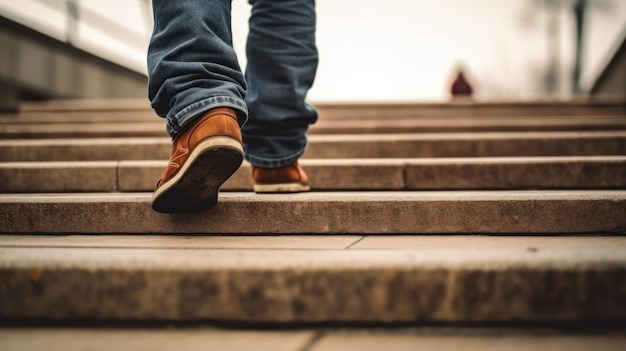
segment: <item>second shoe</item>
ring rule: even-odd
[[[267,168],[253,167],[254,192],[258,193],[286,193],[303,192],[311,190],[308,176],[301,167],[298,162],[285,167],[273,169]]]

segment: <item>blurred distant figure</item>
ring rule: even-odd
[[[471,98],[473,91],[472,87],[465,76],[462,68],[457,69],[456,77],[451,87],[451,94],[453,98]]]

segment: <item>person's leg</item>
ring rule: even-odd
[[[232,46],[230,17],[231,0],[153,0],[155,26],[148,53],[149,97],[157,114],[167,119],[166,128],[173,140],[173,150],[164,175],[157,185],[153,199],[153,208],[160,212],[185,212],[201,210],[212,206],[217,200],[217,194],[221,185],[240,165],[243,155],[240,127],[247,117],[247,109],[244,101],[246,84]]]
[[[247,109],[244,99],[246,92],[246,83],[232,46],[231,21],[231,0],[153,0],[154,28],[148,51],[149,96],[152,106],[159,116],[166,118],[168,132],[173,139],[196,117],[214,107],[230,107],[237,110],[240,126],[246,121]]]
[[[318,61],[318,56],[315,40],[315,28],[316,24],[314,0],[249,0],[253,7],[250,19],[250,29],[246,50],[248,61],[246,72],[248,91],[246,99],[250,117],[247,124],[242,128],[244,139],[245,157],[256,168],[276,169],[295,164],[299,157],[304,153],[307,141],[306,134],[309,125],[317,121],[317,113],[314,108],[305,102],[305,97],[314,80]]]

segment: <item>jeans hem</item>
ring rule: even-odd
[[[174,138],[182,132],[195,118],[211,109],[219,107],[229,107],[236,110],[239,124],[241,126],[246,123],[248,116],[248,111],[247,106],[244,101],[228,96],[214,96],[197,102],[186,107],[171,117],[167,117],[166,129],[169,135]]]
[[[294,154],[288,156],[275,159],[272,159],[251,155],[247,153],[245,155],[246,160],[255,167],[268,168],[279,168],[284,167],[290,165],[294,163],[303,155],[305,150],[301,150]]]

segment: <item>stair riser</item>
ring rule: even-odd
[[[423,116],[443,117],[454,116],[538,116],[591,116],[626,115],[626,104],[622,98],[599,101],[546,101],[524,102],[481,102],[439,103],[313,103],[321,119],[345,119],[349,118],[364,119],[375,119]],[[80,115],[82,120],[84,115],[104,115],[106,120],[110,114],[144,115],[149,118],[155,118],[155,114],[150,107],[148,99],[128,100],[99,100],[52,101],[41,103],[26,103],[21,106],[21,111],[28,114],[55,113]]]
[[[305,154],[307,158],[426,158],[449,157],[495,157],[518,156],[581,156],[604,155],[626,155],[626,138],[617,137],[585,138],[564,139],[558,138],[544,139],[540,138],[514,139],[516,138],[506,139],[444,140],[398,140],[361,142],[357,140],[352,141],[332,140],[321,140],[316,143],[311,143]]]
[[[131,269],[114,267],[57,267],[52,263],[44,265],[34,264],[27,268],[11,268],[4,264],[0,274],[3,287],[0,291],[0,319],[124,320],[219,321],[242,321],[250,323],[285,322],[426,322],[567,321],[626,320],[626,270],[623,265],[606,263],[594,268],[563,264],[558,267],[491,266],[476,264],[424,267],[417,265],[376,267],[308,268],[226,268],[212,269],[184,268],[164,269],[147,267]],[[162,255],[163,261],[168,259],[167,252],[154,252]]]
[[[346,159],[343,163],[305,160],[301,162],[309,175],[314,190],[443,190],[490,189],[626,189],[626,157],[594,157],[570,159],[532,158],[514,159],[462,159],[457,161],[432,159],[392,160],[381,159],[362,162]],[[42,163],[10,163],[0,164],[0,192],[71,192],[152,191],[162,175],[167,161],[104,161],[100,162]],[[221,187],[225,191],[252,191],[251,166],[246,163]]]
[[[166,233],[170,232],[189,233],[248,233],[252,234],[311,233],[327,234],[338,233],[520,233],[563,233],[624,232],[626,227],[626,192],[622,191],[592,192],[496,192],[492,193],[414,192],[382,193],[317,193],[293,195],[264,195],[223,193],[219,204],[208,211],[196,214],[170,215],[155,213],[150,206],[150,194],[125,195],[113,194],[65,196],[25,196],[13,195],[0,197],[0,233]]]
[[[605,155],[626,155],[626,134],[617,133],[613,135],[595,135],[591,133],[580,133],[579,136],[569,134],[564,137],[553,135],[536,136],[532,135],[514,135],[495,138],[491,135],[483,139],[480,134],[470,135],[462,135],[455,139],[453,134],[446,134],[440,138],[430,136],[426,137],[415,136],[394,138],[373,136],[365,138],[352,137],[318,138],[311,136],[304,158],[425,158],[448,157],[495,157],[518,156],[582,156]],[[166,138],[150,138],[146,139],[103,139],[91,142],[87,140],[75,139],[71,141],[0,141],[0,162],[31,161],[70,161],[93,160],[167,160],[171,150],[171,142]]]
[[[464,105],[444,104],[438,105],[418,104],[396,105],[392,104],[385,106],[378,104],[355,104],[320,106],[316,107],[321,119],[383,119],[391,117],[396,118],[414,118],[415,116],[444,118],[449,117],[515,117],[538,116],[626,116],[626,104],[622,103],[611,106],[591,106],[583,104],[568,106],[543,106],[521,103],[516,106],[496,106],[499,104],[472,104]]]
[[[541,119],[499,120],[444,118],[435,120],[431,119],[402,119],[361,121],[363,120],[333,121],[320,121],[307,130],[309,135],[326,134],[373,134],[396,133],[435,133],[458,132],[478,132],[581,131],[626,130],[626,118],[600,119],[585,119],[579,118],[559,119],[546,117]],[[166,137],[164,122],[154,118],[155,122],[130,122],[124,119],[119,123],[91,123],[87,122],[63,123],[29,122],[13,123],[0,117],[0,133],[4,139],[65,138],[139,137]]]

